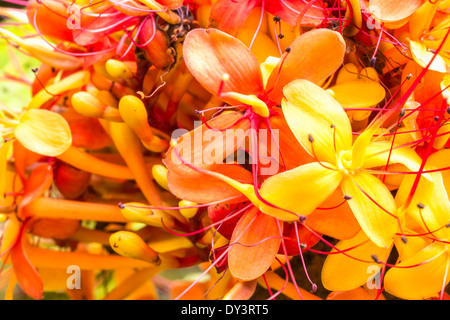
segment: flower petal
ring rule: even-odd
[[[262,154],[262,144],[266,144],[267,154],[279,161],[280,167],[284,167],[285,170],[289,170],[297,167],[301,165],[315,161],[314,159],[303,147],[296,139],[289,127],[283,114],[281,111],[277,114],[271,115],[268,121],[272,132],[276,139],[270,139],[271,133],[267,127],[266,123],[261,123],[259,128],[260,154]]]
[[[445,61],[441,56],[436,54],[429,51],[425,45],[421,42],[410,40],[410,46],[412,55],[414,59],[420,66],[425,68],[430,63],[429,70],[436,71],[442,73],[448,73],[448,67]]]
[[[332,74],[342,65],[346,47],[345,43],[341,35],[337,32],[332,31],[328,29],[317,29],[305,33],[298,37],[290,46],[290,52],[283,55],[268,80],[266,88],[269,100],[279,103],[283,96],[283,87],[295,79],[305,79],[317,84],[319,84]]]
[[[24,231],[25,224],[22,229],[20,239],[13,248],[11,252],[11,259],[16,277],[20,286],[25,293],[29,296],[34,299],[39,299],[43,298],[43,282],[34,266],[31,263],[25,251],[24,242],[27,241],[26,234]]]
[[[249,94],[260,94],[263,90],[263,81],[258,61],[248,48],[239,40],[223,32],[216,29],[194,29],[187,34],[184,43],[184,59],[188,68],[194,77],[211,93],[217,95],[223,82],[222,93],[235,92],[246,95]],[[232,104],[240,104],[232,99],[225,99],[226,102]],[[224,82],[224,77],[227,78]]]
[[[216,28],[225,32],[233,36],[237,36],[246,19],[250,14],[255,7],[259,4],[260,0],[251,0],[243,2],[237,2],[233,0],[220,0],[215,2],[211,8],[209,25],[213,28]]]
[[[385,95],[385,89],[378,83],[374,81],[354,81],[334,86],[327,90],[344,108],[361,108],[368,107],[376,105],[384,99]]]
[[[206,203],[223,200],[233,197],[243,196],[239,191],[222,181],[205,173],[195,177],[179,175],[170,170],[168,173],[168,185],[171,192],[180,199],[191,201],[198,203]],[[229,164],[220,164],[214,168],[214,172],[220,173],[233,179],[249,183],[252,181],[252,174],[239,165]]]
[[[256,279],[267,271],[271,265],[278,251],[281,241],[280,229],[278,227],[277,219],[259,212],[257,208],[253,208],[246,213],[237,224],[230,241],[231,250],[228,253],[228,263],[231,274],[237,279],[246,281]],[[281,222],[280,227],[282,231]]]
[[[313,83],[306,80],[295,80],[286,86],[283,91],[286,97],[282,102],[282,109],[289,126],[297,139],[302,145],[311,155],[315,155],[318,159],[332,163],[336,163],[336,154],[343,150],[349,150],[352,145],[352,131],[349,119],[340,104],[324,90]],[[312,138],[315,142],[310,142]]]
[[[397,221],[395,217],[396,211],[396,206],[392,195],[386,186],[378,179],[373,175],[363,172],[358,172],[352,175],[344,177],[341,184],[342,189],[345,195],[352,198],[347,201],[352,210],[362,229],[375,244],[381,247],[386,247],[390,245],[393,239],[398,227]]]
[[[298,220],[300,215],[309,215],[327,199],[336,189],[341,181],[342,175],[339,171],[326,168],[317,162],[313,162],[273,176],[264,181],[260,189],[260,195],[266,201],[261,201],[260,206],[260,210],[265,213],[281,220],[288,221]]]
[[[392,142],[388,141],[378,141],[370,144],[366,150],[364,161],[362,167],[367,168],[383,167],[387,164],[389,159],[389,164],[397,163],[402,164],[408,168],[412,172],[417,172],[421,166],[422,160],[418,154],[412,149],[407,146],[406,147],[396,148],[396,145],[392,146]],[[431,176],[426,173],[423,176],[428,179],[431,179]]]
[[[340,240],[347,239],[354,237],[361,229],[350,208],[346,200],[344,200],[343,194],[341,188],[337,188],[334,193],[311,214],[310,214],[305,222],[305,224],[316,231]]]
[[[420,251],[415,255],[401,262],[387,272],[384,280],[385,288],[387,292],[403,299],[409,299],[416,300],[436,297],[443,287],[449,282],[450,278],[446,277],[446,281],[444,284],[445,275],[449,267],[449,261],[448,250],[445,244],[438,242],[434,242]]]
[[[14,132],[15,136],[25,148],[42,155],[49,156],[57,156],[63,153],[70,147],[72,140],[69,125],[61,115],[51,111],[43,109],[30,109],[24,113],[20,119],[20,123],[16,127]]]
[[[408,216],[415,220],[418,226],[425,232],[428,230],[433,231],[433,236],[446,238],[447,240],[450,235],[450,230],[442,227],[448,224],[450,217],[450,201],[446,191],[443,179],[440,172],[436,172],[429,174],[433,177],[432,181],[421,178],[416,189],[407,209]],[[409,198],[416,175],[406,175],[403,179],[395,198],[398,206],[405,206]]]
[[[278,0],[267,0],[266,5],[266,10],[274,16],[278,16],[284,21],[289,24],[293,26],[297,24],[299,17],[300,13],[302,13],[305,8],[307,4],[305,1],[289,0],[280,1]],[[315,27],[319,26],[322,22],[324,18],[323,8],[318,7],[310,6],[304,14],[300,23],[302,26]]]
[[[33,169],[25,183],[24,188],[24,193],[22,198],[18,207],[17,213],[19,217],[24,218],[21,214],[24,207],[28,204],[42,195],[46,191],[50,188],[53,182],[53,169],[51,165],[47,164],[41,164]]]
[[[237,112],[222,114],[210,120],[207,124],[200,126],[178,138],[177,144],[169,149],[164,160],[163,160],[168,169],[180,175],[189,176],[195,176],[200,174],[189,166],[191,165],[201,169],[210,169],[219,164],[229,155],[234,153],[238,148],[242,147],[249,133],[250,123],[247,119],[243,119],[243,115]]]
[[[419,9],[421,5],[426,1],[422,0],[370,0],[369,5],[369,9],[376,18],[382,21],[387,22],[396,22],[404,19],[412,15],[415,11]]]
[[[329,254],[324,263],[322,271],[322,281],[325,288],[331,291],[343,291],[352,290],[368,282],[373,273],[372,268],[376,268],[380,265],[373,261],[372,254],[381,259],[385,258],[389,252],[390,248],[381,248],[368,239],[364,232],[361,232],[351,239],[340,241],[331,252],[336,254]],[[345,252],[338,253],[340,250]]]

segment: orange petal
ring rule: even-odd
[[[34,28],[40,31],[44,35],[61,40],[72,41],[72,31],[67,26],[68,14],[68,7],[61,1],[51,0],[45,1],[45,5],[41,4],[41,2],[37,0],[30,0],[27,5],[27,15],[30,22]]]
[[[207,124],[200,126],[193,130],[182,135],[178,140],[176,145],[171,147],[168,151],[164,163],[168,169],[179,175],[189,176],[193,177],[200,174],[193,169],[189,167],[189,164],[198,168],[207,170],[214,167],[229,155],[233,153],[244,144],[250,125],[249,119],[242,119],[242,114],[237,112],[222,114],[211,120]]]
[[[184,42],[184,57],[187,67],[196,79],[211,93],[218,95],[222,81],[223,83],[222,93],[235,92],[246,95],[251,94],[260,94],[263,90],[263,83],[262,76],[257,59],[245,45],[239,40],[223,32],[216,29],[195,29],[188,33]],[[227,103],[234,104],[240,104],[233,99],[224,99]],[[223,81],[225,76],[227,80]]]
[[[369,5],[369,9],[373,14],[376,18],[384,22],[395,22],[400,21],[412,15],[415,11],[419,9],[424,2],[424,0],[370,0]]]
[[[24,241],[26,241],[24,230],[22,230],[21,238],[18,243],[14,246],[11,252],[11,259],[16,277],[20,286],[25,293],[29,296],[34,299],[41,299],[43,296],[43,283],[37,271],[31,263],[28,258],[26,253],[24,249]]]
[[[289,127],[281,110],[280,109],[279,114],[271,116],[269,120],[271,128],[276,135],[278,135],[278,145],[273,145],[272,147],[273,140],[267,138],[267,147],[268,153],[279,160],[280,165],[285,167],[287,171],[301,165],[315,161],[313,157],[309,154],[297,140]],[[260,125],[260,129],[267,129],[266,124],[262,123]]]
[[[356,235],[361,228],[358,223],[346,200],[344,200],[342,189],[338,188],[325,202],[320,205],[320,209],[316,209],[312,214],[310,214],[305,222],[305,224],[316,231],[340,240],[351,238]]]
[[[286,0],[282,1],[276,0],[268,0],[266,3],[266,10],[274,16],[278,16],[284,21],[291,25],[296,25],[299,17],[300,13],[302,13],[307,4],[303,1],[293,0]],[[301,21],[300,20],[300,25],[304,26],[315,27],[321,24],[324,18],[324,14],[322,8],[311,6],[304,14]]]
[[[14,140],[13,151],[15,171],[16,171],[22,180],[23,183],[25,183],[27,167],[36,162],[43,156],[27,149],[17,140]]]
[[[266,88],[266,92],[270,92],[268,96],[270,100],[279,103],[283,95],[282,90],[285,85],[296,79],[305,79],[317,84],[321,84],[324,80],[335,72],[342,65],[346,47],[345,43],[340,33],[325,29],[317,29],[305,33],[296,39],[290,46],[290,52],[284,54],[270,76]]]
[[[171,192],[180,199],[191,201],[198,203],[205,203],[228,199],[228,198],[242,196],[241,192],[237,190],[221,180],[204,173],[199,176],[192,177],[188,177],[174,173],[173,171],[168,171],[168,185]],[[227,176],[233,179],[250,183],[252,181],[252,177],[251,173],[240,166],[232,164],[221,164],[214,168],[214,172],[216,172]]]
[[[260,0],[253,0],[242,2],[238,2],[234,0],[220,0],[215,2],[211,9],[210,15],[209,26],[215,28],[219,29],[233,36],[237,36],[246,19],[250,14],[255,7],[259,4]]]
[[[48,164],[43,164],[34,168],[26,182],[25,185],[24,195],[18,207],[18,215],[21,216],[23,208],[28,204],[42,195],[46,191],[49,189],[53,182],[53,173],[52,166]]]
[[[271,265],[278,251],[281,241],[280,232],[277,220],[274,218],[259,212],[257,208],[253,208],[245,214],[237,224],[230,242],[231,248],[228,254],[228,262],[231,274],[237,279],[246,281],[255,279],[265,273]]]

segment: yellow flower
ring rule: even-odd
[[[428,169],[436,172],[430,172],[432,179],[420,179],[413,195],[411,191],[415,181],[416,175],[407,175],[403,180],[397,193],[395,200],[408,219],[408,226],[416,231],[422,237],[408,237],[408,242],[402,246],[402,250],[398,250],[400,262],[386,273],[385,282],[386,291],[403,299],[423,299],[435,297],[441,292],[450,281],[448,274],[450,267],[450,231],[449,227],[450,215],[450,203],[448,189],[450,178],[448,171],[439,172],[448,166],[448,149],[442,149],[431,155],[427,161]]]
[[[412,149],[393,147],[390,153],[391,143],[387,141],[377,141],[371,140],[384,119],[380,118],[367,128],[353,143],[350,121],[342,107],[331,95],[317,85],[305,80],[295,80],[284,88],[285,99],[281,103],[289,126],[300,143],[317,161],[307,164],[268,178],[261,186],[260,195],[264,200],[258,203],[259,208],[265,213],[283,220],[297,220],[300,215],[306,216],[311,213],[318,207],[340,186],[352,210],[362,229],[375,244],[381,247],[389,247],[399,226],[396,214],[396,206],[393,198],[387,187],[367,169],[385,166],[388,158],[390,164],[401,163],[411,170],[416,171],[422,161]]]

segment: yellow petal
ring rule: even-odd
[[[285,86],[283,91],[286,99],[282,101],[282,108],[289,126],[297,139],[302,145],[311,155],[315,154],[319,160],[332,163],[336,163],[336,158],[335,154],[342,150],[349,150],[352,145],[352,131],[349,119],[346,114],[341,105],[324,90],[313,83],[306,80],[296,80]]]
[[[307,215],[311,213],[318,207],[336,190],[342,178],[342,172],[325,168],[317,162],[313,162],[279,174],[269,177],[262,185],[260,191],[262,198],[272,205],[290,211],[289,212],[275,208],[261,201],[259,207],[261,211],[282,220],[288,221],[297,220],[299,215]],[[330,163],[326,165],[331,167]],[[290,213],[295,212],[297,215]]]
[[[405,176],[396,194],[396,201],[398,206],[405,206],[409,204],[407,208],[407,214],[414,219],[424,232],[428,230],[433,231],[433,236],[449,239],[450,235],[450,230],[442,227],[448,224],[450,219],[450,203],[441,174],[440,172],[431,173],[433,181],[421,178],[413,196],[409,203],[406,202],[410,196],[411,191],[416,175],[409,175]]]
[[[427,47],[423,43],[416,41],[411,40],[410,43],[411,52],[415,61],[422,67],[426,67],[431,61],[434,57],[434,59],[428,68],[431,70],[443,73],[447,73],[447,66],[444,60],[441,56],[431,52],[427,50]]]
[[[70,128],[67,122],[61,115],[54,112],[43,109],[32,109],[25,112],[20,119],[20,122],[15,129],[14,133],[16,137],[24,147],[36,153],[47,156],[57,156],[65,152],[70,146],[72,142],[72,138]]]
[[[385,89],[378,83],[374,81],[354,81],[334,86],[327,90],[344,108],[361,108],[373,106],[381,102],[385,97]]]
[[[280,59],[280,58],[269,56],[260,66],[261,72],[262,72],[264,88],[266,86],[268,78],[278,63]]]
[[[425,1],[425,3],[414,13],[410,16],[410,24],[409,22],[410,30],[410,36],[412,40],[418,40],[422,36],[424,31],[430,29],[430,25],[441,1]]]
[[[386,141],[379,141],[370,144],[367,149],[366,154],[362,167],[367,168],[382,167],[381,170],[383,170],[387,163],[389,158],[389,164],[399,163],[404,165],[412,172],[417,172],[421,166],[422,160],[418,154],[412,149],[407,146],[401,148],[392,147],[392,142]],[[432,181],[432,177],[429,174],[425,173],[423,176],[428,179]]]
[[[0,28],[0,35],[8,39],[27,52],[32,56],[37,59],[44,63],[57,69],[68,70],[72,70],[80,68],[83,64],[84,60],[61,52],[55,51],[44,42],[39,39],[33,38],[27,38],[23,39],[17,36],[11,32],[7,30]]]
[[[407,236],[407,243],[403,242],[402,237],[396,237],[395,242],[395,247],[398,252],[399,256],[399,261],[402,261],[408,259],[420,251],[425,247],[430,244],[431,244],[432,240],[427,238],[418,236],[418,233],[404,227],[405,234],[414,236]]]
[[[77,89],[87,84],[90,78],[90,72],[82,70],[72,74],[53,84],[38,92],[33,98],[30,102],[27,108],[30,109],[37,109],[55,96],[63,93],[67,91]]]
[[[436,137],[433,143],[433,147],[438,150],[444,148],[446,144],[450,137],[450,125],[448,122],[444,122],[438,130],[436,134]]]
[[[330,253],[341,251],[345,251],[345,253],[331,254],[326,258],[322,271],[322,281],[325,288],[331,291],[345,291],[354,289],[368,282],[373,274],[373,269],[379,268],[381,264],[377,264],[373,259],[371,255],[375,255],[379,259],[385,259],[391,248],[380,248],[368,239],[364,232],[359,232],[356,236],[351,239],[339,241],[336,246],[337,250],[333,249]]]
[[[449,167],[448,158],[449,160],[450,154],[450,149],[443,149],[434,153],[428,158],[427,163],[428,165],[433,167],[436,169],[442,169],[441,173],[444,185],[445,190],[447,191],[447,195],[448,195],[450,199],[450,170],[443,169]]]
[[[341,185],[344,195],[351,197],[348,203],[352,210],[362,229],[375,244],[381,247],[388,247],[391,243],[397,230],[398,224],[394,216],[396,213],[396,206],[392,195],[386,186],[378,179],[373,175],[363,172],[358,172],[350,176],[346,176],[342,181]]]
[[[444,281],[445,275],[449,267],[449,258],[447,246],[439,242],[434,242],[410,258],[401,262],[397,266],[390,269],[386,274],[384,282],[386,291],[395,296],[404,299],[410,299],[415,300],[436,297],[443,287],[449,282],[450,278],[448,277]]]

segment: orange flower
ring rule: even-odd
[[[210,18],[209,22],[211,27],[219,29],[234,36],[238,34],[245,20],[252,11],[259,6],[261,6],[261,10],[266,11],[274,16],[278,16],[282,20],[290,25],[295,26],[301,13],[304,15],[300,25],[310,27],[316,27],[320,25],[324,18],[323,7],[313,6],[309,6],[303,1],[283,0],[285,1],[275,0],[247,0],[243,1],[223,0],[216,1],[211,9]]]

